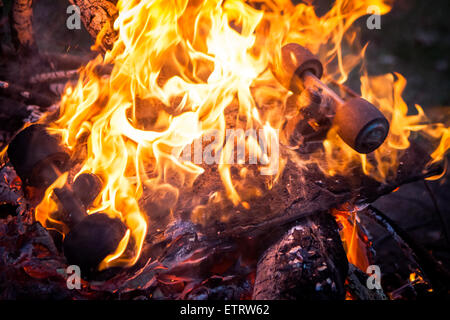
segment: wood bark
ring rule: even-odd
[[[261,300],[300,299],[312,300],[335,299],[345,299],[344,283],[347,275],[348,265],[345,252],[342,246],[338,231],[338,227],[332,216],[327,213],[321,213],[303,220],[293,227],[278,241],[267,250],[258,262],[257,271],[253,294],[253,299]]]
[[[102,39],[101,43],[105,49],[111,49],[116,37],[116,33],[113,28],[114,19],[118,16],[118,11],[116,7],[117,0],[70,0],[70,2],[80,8],[81,18],[85,27],[92,37],[97,38],[98,34],[102,31]]]
[[[20,54],[29,55],[36,52],[37,48],[34,36],[32,23],[33,19],[33,10],[32,8],[33,4],[33,0],[14,0],[12,5],[12,9],[10,15],[11,31],[12,41],[16,49]]]

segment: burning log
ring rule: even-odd
[[[101,33],[102,46],[107,49],[111,49],[116,37],[116,33],[113,28],[114,19],[118,16],[118,11],[115,5],[117,1],[115,0],[70,0],[71,3],[78,6],[81,12],[81,18],[85,27],[92,37],[97,38],[98,34]]]
[[[84,173],[78,176],[75,180],[72,186],[73,191],[87,209],[91,205],[100,192],[102,186],[102,182],[99,177],[93,174]]]
[[[63,216],[62,220],[70,229],[64,240],[64,252],[69,262],[80,266],[84,271],[88,272],[96,268],[103,259],[114,251],[125,234],[126,228],[120,220],[111,218],[105,214],[99,213],[88,215],[86,211],[101,189],[101,183],[97,177],[93,175],[85,174],[78,177],[74,183],[74,187],[66,184],[60,188],[55,188],[54,193],[62,206]],[[69,157],[66,151],[59,145],[59,141],[48,133],[43,125],[32,125],[19,132],[12,140],[8,147],[8,156],[17,173],[25,184],[45,189],[58,179],[62,173],[69,169]]]
[[[69,156],[61,146],[56,138],[48,134],[42,125],[32,125],[19,132],[13,139],[8,147],[8,156],[16,171],[24,183],[32,186],[43,187],[45,188],[51,185],[58,177],[57,173],[66,171],[68,167]]]
[[[338,232],[338,226],[332,217],[327,213],[321,213],[304,219],[293,227],[278,241],[265,252],[258,263],[253,295],[253,299],[261,300],[300,299],[312,300],[323,299],[345,299],[344,283],[347,276],[348,264],[344,250]]]
[[[18,52],[27,55],[37,52],[37,46],[34,39],[33,29],[32,25],[33,15],[33,8],[32,10],[33,0],[14,0],[10,16],[11,22],[11,27],[12,41],[16,48]]]
[[[394,177],[383,183],[377,181],[365,175],[360,168],[354,167],[349,175],[344,176],[340,175],[330,178],[313,164],[308,166],[306,170],[299,172],[298,168],[293,161],[288,161],[278,183],[271,189],[260,195],[265,201],[251,201],[249,210],[242,210],[242,208],[235,208],[231,205],[221,207],[221,212],[227,220],[223,222],[213,216],[205,224],[205,232],[213,234],[220,232],[219,236],[233,236],[237,234],[246,234],[250,236],[258,237],[270,231],[285,229],[287,225],[298,219],[332,208],[336,208],[347,202],[357,204],[371,203],[381,196],[391,192],[403,184],[441,174],[443,169],[441,165],[426,166],[430,160],[425,149],[416,142],[412,141],[412,145],[399,160],[400,164]],[[215,181],[219,179],[217,173],[209,171],[199,177],[194,186],[192,197],[200,195],[215,187]],[[206,209],[211,212],[216,212],[220,209],[211,204]]]
[[[74,226],[66,236],[64,240],[64,254],[70,264],[74,264],[79,266],[83,272],[89,275],[91,272],[96,271],[99,265],[105,258],[116,250],[126,231],[125,225],[118,219],[111,218],[107,215],[102,213],[97,213],[88,215],[79,223]]]

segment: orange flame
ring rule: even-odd
[[[366,244],[368,241],[359,229],[358,224],[357,211],[355,210],[348,211],[335,209],[331,211],[336,220],[341,226],[340,234],[342,239],[347,256],[348,261],[360,269],[365,272],[370,264],[368,258],[367,248]]]

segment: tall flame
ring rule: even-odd
[[[181,190],[190,187],[197,177],[204,172],[204,168],[190,159],[180,157],[183,151],[199,138],[218,132],[213,149],[226,158],[235,141],[226,140],[226,110],[237,105],[236,128],[262,130],[265,137],[274,137],[285,121],[286,100],[292,93],[282,87],[271,73],[270,67],[280,54],[282,45],[291,42],[296,42],[307,47],[321,58],[326,68],[325,81],[333,79],[341,83],[346,81],[348,73],[363,60],[365,49],[358,46],[356,35],[351,26],[358,18],[367,14],[369,6],[377,6],[382,15],[391,9],[387,0],[337,0],[328,13],[319,18],[312,5],[304,3],[294,4],[289,0],[244,1],[240,0],[140,0],[118,0],[119,15],[114,24],[119,36],[110,51],[92,61],[82,69],[79,81],[75,86],[68,86],[62,99],[59,119],[52,124],[52,130],[62,135],[64,144],[84,161],[78,173],[91,172],[102,178],[104,186],[89,213],[102,212],[121,219],[129,227],[117,250],[102,261],[101,268],[133,265],[138,259],[151,219],[140,209],[139,200],[144,194],[152,194],[155,210],[162,207],[168,216],[174,210]],[[382,179],[398,158],[393,155],[388,163],[380,159],[385,149],[406,149],[409,130],[423,130],[424,126],[416,127],[424,115],[419,107],[419,116],[408,117],[400,96],[405,81],[400,75],[395,83],[391,74],[380,78],[362,77],[362,94],[380,107],[391,120],[392,132],[383,149],[377,152],[377,163],[373,166],[364,161],[364,157],[347,148],[340,158],[340,163],[335,163],[333,150],[337,147],[345,148],[332,131],[325,143],[327,170],[332,173],[342,170],[354,159],[361,161],[367,174]],[[211,190],[216,201],[230,201],[236,206],[249,207],[246,197],[259,195],[257,191],[244,195],[237,191],[238,181],[234,181],[230,172],[231,165],[222,162],[218,167],[225,191]],[[37,219],[45,225],[52,212],[50,193],[52,186],[37,209]],[[446,137],[433,156],[437,162],[448,147],[448,129],[442,128],[432,134]],[[253,136],[244,136],[245,143],[260,156],[265,148]],[[111,74],[103,77],[99,70],[112,66]],[[243,180],[249,173],[243,168],[239,173]],[[274,175],[274,184],[283,167]],[[394,96],[390,92],[388,86],[394,86]],[[260,166],[266,169],[271,166],[266,163]],[[379,84],[386,81],[386,90]]]

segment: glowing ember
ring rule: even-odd
[[[110,51],[90,62],[82,71],[77,85],[67,87],[61,102],[60,118],[51,125],[52,130],[62,135],[64,143],[74,156],[84,158],[78,173],[93,173],[102,178],[104,188],[88,213],[102,212],[122,220],[128,229],[118,248],[101,263],[100,268],[134,265],[138,258],[151,220],[141,208],[139,202],[144,193],[151,194],[155,208],[164,208],[169,219],[176,206],[180,194],[189,188],[205,168],[192,159],[182,157],[183,151],[199,138],[214,135],[211,153],[219,156],[218,168],[224,188],[211,191],[210,202],[231,201],[234,206],[250,207],[248,200],[261,195],[261,188],[270,189],[281,173],[286,159],[257,162],[258,169],[267,169],[271,177],[262,187],[245,183],[253,174],[242,165],[229,163],[225,159],[234,156],[234,139],[227,139],[227,117],[235,109],[233,128],[258,131],[268,141],[276,141],[288,114],[286,102],[291,93],[277,81],[271,71],[280,57],[282,45],[293,42],[303,45],[319,56],[325,67],[324,82],[344,83],[349,72],[363,60],[365,49],[359,47],[356,32],[350,28],[356,19],[367,14],[368,6],[377,5],[383,15],[391,9],[385,0],[338,0],[328,13],[318,18],[312,5],[301,3],[294,6],[290,0],[255,1],[228,0],[182,1],[135,0],[118,2],[119,15],[114,24],[119,36]],[[431,155],[433,161],[441,160],[449,145],[449,129],[441,125],[425,125],[427,120],[421,108],[416,106],[418,114],[409,116],[401,95],[406,83],[402,75],[388,75],[375,77],[361,76],[361,95],[376,105],[390,121],[391,132],[383,146],[374,153],[374,160],[369,161],[368,156],[359,154],[342,142],[333,129],[329,133],[323,149],[311,157],[327,174],[345,173],[351,166],[362,166],[365,173],[380,181],[395,173],[401,152],[409,146],[408,138],[411,131],[421,131],[442,141]],[[36,217],[44,226],[50,220],[65,234],[65,227],[51,216],[55,208],[51,195],[53,188],[64,183],[68,175],[63,175],[47,191],[43,200],[36,210]],[[254,135],[243,135],[247,150],[254,150],[259,157],[275,154],[273,146],[268,154],[266,148]],[[114,65],[110,76],[99,76],[97,70],[103,65]],[[239,180],[234,179],[230,172],[233,166],[239,169]],[[298,156],[290,155],[298,158],[299,169],[306,163]]]

